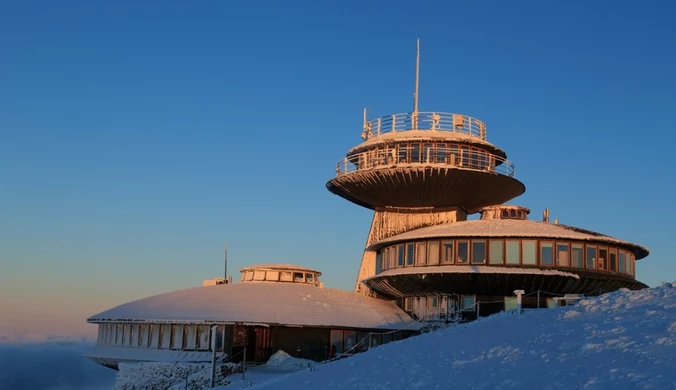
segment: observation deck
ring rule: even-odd
[[[433,208],[460,207],[471,213],[485,206],[503,203],[523,193],[526,187],[515,178],[515,165],[506,159],[506,153],[486,140],[486,125],[478,119],[464,115],[440,112],[414,112],[391,115],[364,122],[362,136],[365,141],[350,150],[336,166],[336,177],[327,183],[328,190],[361,206],[373,209],[384,207],[409,208]]]

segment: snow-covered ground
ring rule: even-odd
[[[353,357],[318,366],[314,372],[308,370],[277,376],[252,387],[260,389],[415,389],[641,389],[676,389],[676,282],[659,287],[637,291],[624,290],[581,301],[577,306],[555,309],[530,311],[520,315],[503,313],[468,324],[384,345]],[[227,385],[224,390],[233,389]]]

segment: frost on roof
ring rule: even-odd
[[[91,317],[87,320],[92,323],[112,321],[178,322],[185,323],[236,322],[263,324],[275,324],[297,326],[339,327],[349,328],[394,330],[401,329],[417,330],[421,326],[391,301],[380,300],[345,291],[326,288],[320,289],[310,285],[269,283],[237,283],[231,284],[194,288],[176,291],[142,299],[121,305]]]

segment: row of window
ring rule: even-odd
[[[376,347],[380,345],[406,338],[404,332],[397,331],[380,334],[362,331],[344,330],[331,330],[330,337],[330,346],[329,357],[332,358],[337,354],[344,353],[355,353],[363,351],[371,347]]]
[[[504,160],[483,149],[467,145],[450,143],[435,143],[405,142],[392,145],[385,145],[348,157],[348,162],[356,165],[357,169],[365,169],[385,165],[389,165],[401,163],[437,163],[473,169],[494,171],[496,166]]]
[[[376,262],[376,274],[389,269],[403,267],[460,264],[521,265],[572,268],[616,272],[635,276],[635,258],[633,253],[617,247],[595,244],[586,244],[579,242],[527,239],[460,239],[456,240],[432,241],[397,244],[378,251]]]
[[[414,312],[414,307],[413,303],[417,298],[418,302],[425,302],[426,306],[425,309],[440,309],[440,297],[436,295],[421,297],[407,297],[403,298],[403,309],[408,312]],[[462,311],[475,311],[476,307],[476,296],[472,295],[462,295],[459,301],[459,309]],[[448,311],[455,311],[455,300],[448,300],[446,304]]]
[[[241,273],[241,281],[274,281],[315,284],[319,284],[319,276],[315,273],[294,271],[296,272],[289,271],[267,270],[248,270]]]
[[[180,350],[210,350],[211,327],[208,325],[156,324],[105,323],[99,324],[97,344],[102,345]],[[223,339],[224,325],[219,325],[216,332],[217,351],[223,351]]]

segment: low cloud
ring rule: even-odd
[[[116,371],[98,365],[83,357],[82,353],[94,345],[90,343],[69,341],[50,341],[38,343],[22,343],[0,344],[0,388],[4,390],[105,390],[114,388]]]

